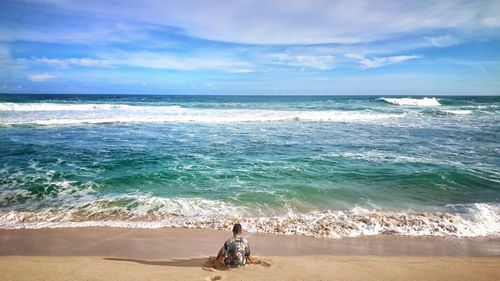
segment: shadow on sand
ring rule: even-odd
[[[105,260],[118,261],[131,262],[148,265],[164,266],[187,267],[202,267],[213,266],[209,259],[205,258],[178,259],[173,259],[166,261],[155,261],[135,259],[119,258],[102,258]]]
[[[135,259],[119,258],[103,258],[104,260],[117,261],[127,262],[131,262],[148,265],[164,266],[183,267],[200,267],[204,270],[208,271],[212,271],[216,270],[223,271],[229,269],[222,266],[215,266],[215,257],[212,256],[208,258],[201,258],[179,259],[173,259],[165,261],[156,261]],[[271,265],[268,261],[260,260],[255,260],[255,265],[259,265],[265,267],[270,267]]]

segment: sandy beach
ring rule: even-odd
[[[22,230],[0,230],[0,268],[3,280],[496,280],[500,279],[500,239],[411,238],[395,236],[382,236],[358,238],[328,239],[246,233],[245,237],[249,239],[253,255],[264,263],[231,270],[216,270],[209,267],[208,258],[215,255],[225,239],[230,236],[230,232],[192,229],[133,229],[111,228],[63,228],[57,229]]]

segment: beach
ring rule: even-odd
[[[225,231],[169,228],[161,229],[136,229],[94,227],[90,228],[75,228],[0,230],[0,268],[3,280],[232,280],[463,280],[498,280],[500,276],[500,240],[496,238],[457,239],[447,238],[383,236],[335,239],[327,239],[293,236],[245,233],[250,243],[252,254],[264,263],[231,270],[214,270],[207,262],[210,256],[214,256],[223,243],[232,234]]]

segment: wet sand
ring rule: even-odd
[[[243,234],[249,240],[253,255],[271,266],[255,265],[233,270],[212,270],[207,262],[208,257],[215,255],[225,240],[231,236],[230,232],[208,230],[186,229],[63,228],[59,229],[20,230],[0,230],[0,270],[4,280],[220,280],[361,280],[500,280],[500,239],[466,239],[384,236],[357,238],[347,238],[338,240],[303,237],[259,234]]]

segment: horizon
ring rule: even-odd
[[[230,96],[239,97],[347,97],[351,98],[374,97],[383,97],[408,98],[406,97],[414,98],[436,98],[455,97],[459,98],[476,97],[500,97],[498,94],[477,94],[473,95],[469,94],[454,95],[450,94],[225,94],[221,93],[207,94],[199,94],[189,93],[179,94],[171,93],[173,94],[161,93],[156,94],[140,93],[113,93],[115,94],[107,93],[0,93],[0,95],[23,96],[21,95],[46,96],[100,96],[150,96],[181,97],[185,96],[200,97],[208,97],[212,96],[216,97],[221,96],[232,97]]]
[[[318,96],[500,96],[500,7],[499,1],[424,1],[416,3],[409,1],[382,1],[375,3],[368,1],[345,2],[315,1],[234,1],[223,5],[218,1],[183,1],[129,1],[125,4],[118,1],[97,1],[53,0],[9,1],[0,2],[0,92],[6,94],[113,95]]]

